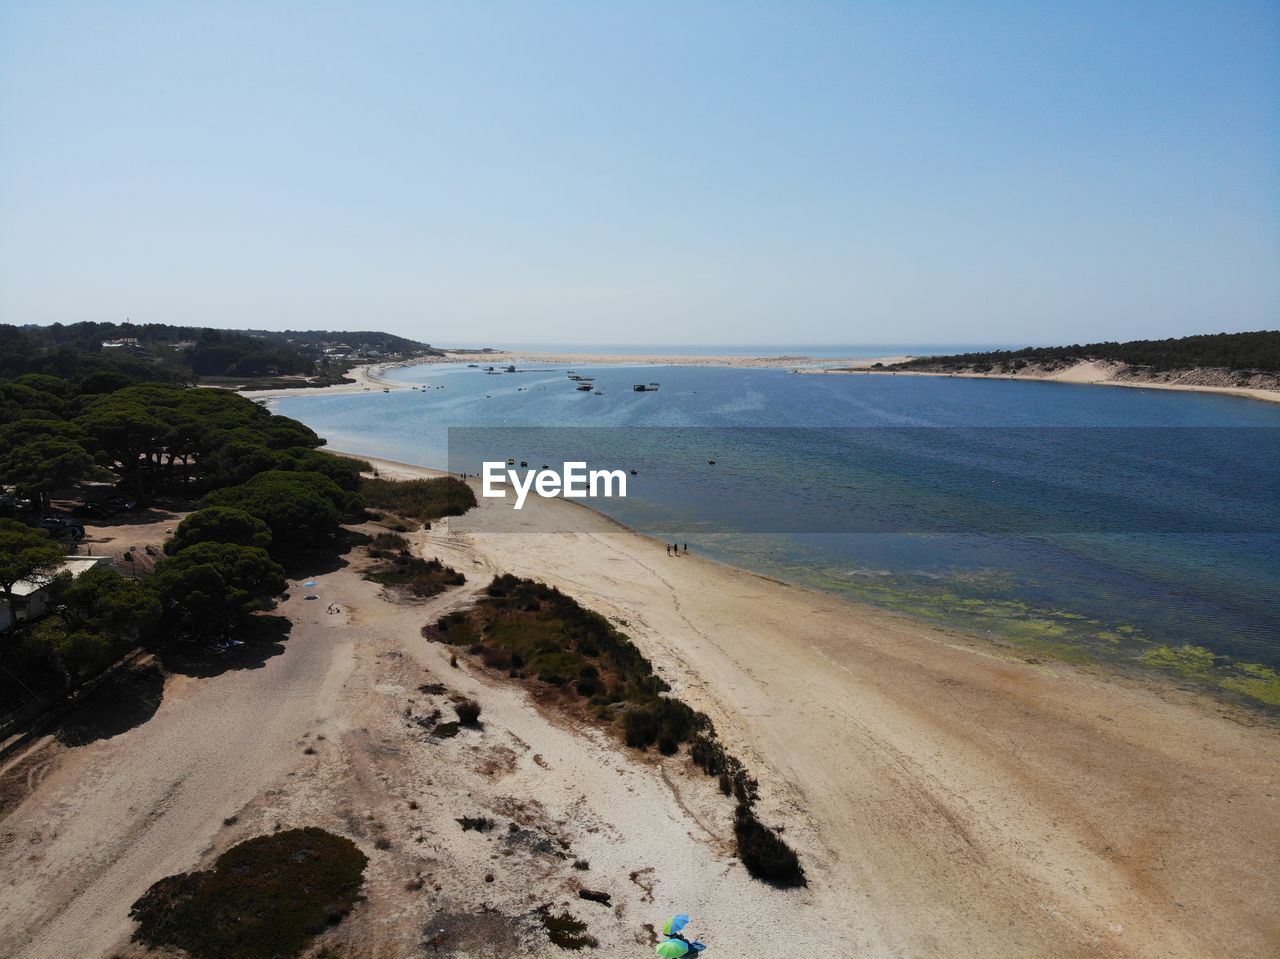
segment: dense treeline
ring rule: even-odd
[[[1096,360],[1117,362],[1158,372],[1204,368],[1224,369],[1234,371],[1280,372],[1280,331],[1202,335],[1158,340],[1140,340],[1121,343],[1110,342],[1054,347],[1034,347],[1013,351],[999,351],[920,357],[895,365],[892,369],[920,369],[959,368],[987,371],[999,367],[1019,369],[1028,365],[1065,366],[1082,361]]]
[[[237,393],[138,380],[117,369],[108,371],[86,364],[69,366],[70,378],[31,372],[0,382],[0,481],[7,489],[0,501],[0,593],[13,609],[18,581],[45,583],[51,615],[20,625],[0,640],[0,689],[7,707],[75,685],[157,634],[200,641],[219,640],[249,622],[253,613],[269,608],[286,586],[283,565],[309,549],[331,549],[343,521],[362,519],[361,473],[369,464],[320,452],[323,441],[305,425],[272,413]],[[51,534],[71,527],[52,511],[52,494],[73,488],[128,495],[128,509],[142,509],[163,495],[200,506],[177,526],[153,575],[137,581],[108,568],[95,568],[74,580],[59,571],[66,549]]]
[[[118,371],[132,377],[160,381],[193,381],[202,377],[249,377],[339,374],[352,364],[331,360],[323,350],[334,343],[384,356],[435,354],[427,345],[395,335],[372,331],[233,331],[162,324],[106,323],[87,322],[65,325],[19,327],[0,324],[0,377],[14,377],[27,373],[50,373],[66,378],[79,378],[83,372]],[[108,341],[122,345],[104,348]]]

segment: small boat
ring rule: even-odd
[[[638,392],[651,392],[659,390],[659,384],[653,383],[648,384],[637,384],[633,386],[633,391]]]
[[[593,391],[593,395],[601,396],[604,395],[603,391],[599,389],[597,389]]]
[[[634,469],[630,469],[630,475],[637,475],[638,470]]]
[[[388,393],[390,392],[389,388],[384,388],[381,392]]]
[[[508,458],[507,463],[508,466],[514,466],[515,462],[514,458]]]
[[[588,383],[581,383],[575,388],[579,391],[586,392],[592,392],[592,386]]]
[[[520,463],[520,467],[523,468],[527,468],[528,465],[527,462],[522,460]]]
[[[714,465],[716,464],[716,460],[712,459],[710,459],[707,461],[709,465]]]

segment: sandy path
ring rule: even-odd
[[[326,642],[288,642],[286,651],[256,669],[233,670],[210,678],[169,677],[162,706],[150,721],[122,735],[73,750],[27,802],[4,822],[0,845],[0,954],[41,959],[98,956],[132,931],[127,906],[156,879],[194,866],[223,823],[296,757],[296,739],[331,714],[352,662],[353,636],[334,633]]]
[[[713,715],[724,736],[761,772],[765,808],[814,863],[814,913],[875,932],[873,955],[950,956],[1270,956],[1280,944],[1280,874],[1280,741],[1273,724],[1259,724],[1196,694],[1110,677],[1092,669],[1027,661],[1010,651],[690,556],[670,559],[660,545],[575,506],[541,502],[546,508],[574,511],[581,533],[471,533],[469,540],[495,567],[547,580],[608,615],[618,616],[685,697]],[[479,517],[452,521],[455,534],[475,525],[496,502],[485,501]]]

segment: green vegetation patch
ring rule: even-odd
[[[425,560],[415,556],[407,549],[400,549],[382,568],[366,573],[365,578],[384,586],[403,590],[420,598],[428,598],[453,587],[465,584],[465,576],[435,558]],[[372,556],[376,551],[370,550]]]
[[[797,857],[777,833],[757,821],[752,810],[758,796],[758,784],[739,760],[724,749],[708,716],[667,694],[671,689],[631,640],[604,617],[548,585],[506,574],[495,578],[474,608],[450,613],[423,630],[424,635],[467,651],[489,668],[507,672],[508,676],[562,690],[573,700],[584,701],[595,721],[617,730],[629,747],[644,750],[656,746],[663,755],[674,755],[686,744],[691,760],[709,776],[717,779],[722,792],[737,802],[735,833],[741,859],[752,876],[782,887],[804,886],[807,882]]]
[[[1121,343],[1109,342],[1053,347],[1035,347],[1012,351],[994,351],[938,356],[926,356],[891,365],[889,369],[972,369],[985,372],[998,368],[1005,371],[1022,369],[1029,364],[1059,367],[1087,360],[1103,360],[1150,368],[1157,371],[1177,369],[1216,368],[1245,371],[1280,371],[1280,331],[1211,334],[1156,340],[1140,340]]]
[[[383,478],[365,478],[360,486],[366,503],[375,509],[384,510],[425,523],[444,517],[461,515],[478,505],[474,493],[466,483],[453,477],[442,477],[430,479],[397,481]]]
[[[299,955],[314,936],[342,920],[358,901],[367,858],[350,840],[311,826],[246,840],[224,853],[210,870],[169,876],[155,883],[132,905],[131,916],[140,924],[133,938],[150,947],[177,947],[200,959],[282,959]]]
[[[552,913],[548,907],[543,907],[539,912],[539,918],[552,943],[565,950],[576,951],[586,948],[595,948],[599,945],[598,940],[587,932],[587,925],[567,912],[562,912],[558,915]]]

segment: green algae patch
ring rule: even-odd
[[[1210,649],[1194,646],[1185,646],[1175,649],[1164,644],[1144,653],[1140,658],[1140,662],[1158,669],[1191,679],[1206,680],[1212,679],[1215,665],[1215,656]]]
[[[1007,645],[1023,653],[1081,665],[1097,663],[1128,671],[1137,666],[1198,685],[1225,700],[1255,708],[1274,709],[1280,706],[1280,673],[1264,664],[1239,662],[1200,646],[1162,644],[1133,623],[1104,621],[1058,605],[1039,606],[1001,593],[1005,585],[999,577],[972,573],[951,582],[903,581],[897,577],[849,578],[827,569],[788,568],[787,575],[802,584],[919,620]]]
[[[1223,686],[1249,698],[1273,707],[1280,707],[1280,673],[1264,665],[1252,663],[1237,664],[1235,674],[1224,677],[1220,680]]]
[[[1221,690],[1231,691],[1255,703],[1280,708],[1280,673],[1270,667],[1255,663],[1242,663],[1223,656],[1217,656],[1209,649],[1191,645],[1174,648],[1164,645],[1149,650],[1138,659],[1143,664],[1173,675]]]

